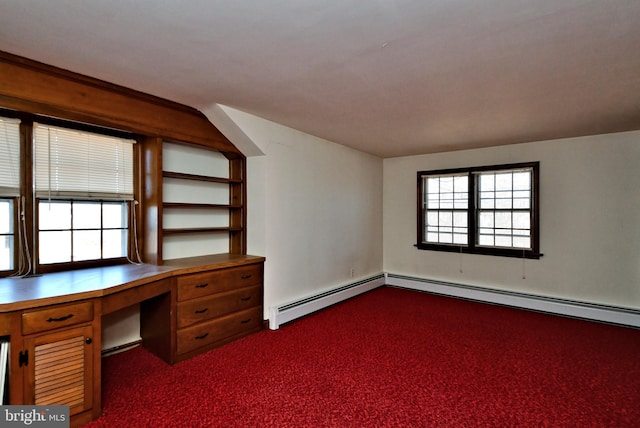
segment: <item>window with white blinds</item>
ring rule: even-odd
[[[19,129],[20,121],[16,119],[6,118],[0,117],[0,196],[13,197],[19,196],[20,180],[20,133]]]
[[[134,140],[39,124],[34,124],[35,178],[36,196],[40,198],[65,198],[133,200],[133,148]]]

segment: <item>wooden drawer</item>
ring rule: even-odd
[[[178,303],[177,308],[177,327],[182,328],[192,324],[253,307],[262,305],[262,286],[255,286],[216,294],[200,298],[193,299]]]
[[[196,274],[191,274],[177,277],[177,300],[182,301],[225,291],[257,285],[261,285],[263,281],[263,268],[262,264],[253,264],[238,267],[214,270]]]
[[[72,304],[61,306],[51,307],[39,310],[26,312],[22,314],[22,334],[26,335],[55,329],[68,326],[91,321],[93,320],[93,302],[82,302],[80,303]]]
[[[262,307],[256,307],[188,327],[177,332],[177,346],[176,353],[179,355],[216,342],[243,332],[249,332],[258,330],[262,322]]]

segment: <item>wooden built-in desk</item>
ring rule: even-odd
[[[25,278],[0,278],[0,336],[10,340],[10,404],[69,405],[74,427],[99,417],[101,411],[101,316],[140,303],[140,322],[142,345],[171,364],[188,358],[262,329],[263,267],[265,258],[256,256],[221,254],[165,262],[162,266],[132,264],[55,273]]]

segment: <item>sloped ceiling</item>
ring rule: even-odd
[[[268,1],[246,0],[95,0],[6,0],[0,3],[0,50],[16,54],[206,110],[220,103],[383,158],[565,137],[640,129],[640,0],[417,0],[274,0]]]

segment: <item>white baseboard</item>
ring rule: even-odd
[[[295,301],[280,305],[270,307],[269,329],[277,330],[280,325],[340,302],[378,287],[383,286],[385,282],[385,276],[381,272],[380,274],[361,280],[328,290],[324,292],[302,298]]]
[[[640,328],[640,310],[631,309],[560,299],[537,296],[528,294],[488,289],[480,287],[393,274],[387,272],[385,284],[405,288],[472,300],[561,315]]]

